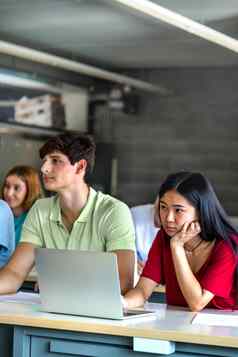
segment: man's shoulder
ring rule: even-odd
[[[30,211],[31,212],[38,212],[44,214],[48,214],[50,210],[51,211],[57,199],[56,195],[51,197],[43,198],[37,200],[32,207]]]
[[[108,194],[105,194],[101,192],[97,192],[95,199],[95,204],[92,216],[98,232],[100,236],[109,241],[113,242],[114,241],[120,243],[111,245],[109,250],[126,249],[134,249],[134,230],[130,210],[127,204],[116,198]],[[125,241],[127,243],[124,245]]]
[[[96,197],[96,206],[101,210],[107,210],[124,208],[128,208],[127,204],[116,198],[108,194],[105,194],[99,191],[98,190]]]

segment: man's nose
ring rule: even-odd
[[[49,163],[45,162],[41,165],[41,171],[44,175],[45,174],[49,173]]]

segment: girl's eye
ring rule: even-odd
[[[183,210],[181,208],[177,208],[176,211],[176,213],[183,213]]]
[[[160,205],[160,210],[165,210],[166,208],[166,206],[164,205]]]

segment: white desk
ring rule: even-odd
[[[51,356],[50,352],[63,353],[62,357],[69,355],[77,356],[80,350],[80,356],[109,356],[112,351],[112,346],[118,354],[117,356],[126,356],[136,357],[141,356],[140,352],[133,352],[133,337],[167,340],[176,342],[176,352],[171,356],[179,356],[179,352],[183,351],[183,356],[193,356],[193,353],[198,352],[206,356],[210,355],[209,351],[218,351],[217,356],[238,356],[238,327],[217,327],[197,325],[191,325],[191,321],[195,314],[186,310],[169,308],[162,304],[148,304],[148,308],[157,310],[157,317],[146,317],[120,321],[109,320],[72,316],[40,312],[40,304],[27,302],[18,303],[0,301],[0,325],[10,325],[14,327],[14,357]],[[143,357],[153,355],[146,353]]]

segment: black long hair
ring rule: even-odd
[[[230,221],[225,211],[221,205],[208,179],[200,173],[184,171],[174,173],[169,175],[162,184],[159,190],[159,195],[160,199],[167,191],[175,190],[189,201],[196,209],[199,215],[199,222],[201,227],[201,231],[200,235],[203,240],[212,241],[216,238],[224,239],[226,241],[231,245],[236,254],[238,250],[238,241],[235,239],[231,239],[232,235],[238,235],[238,230]]]

